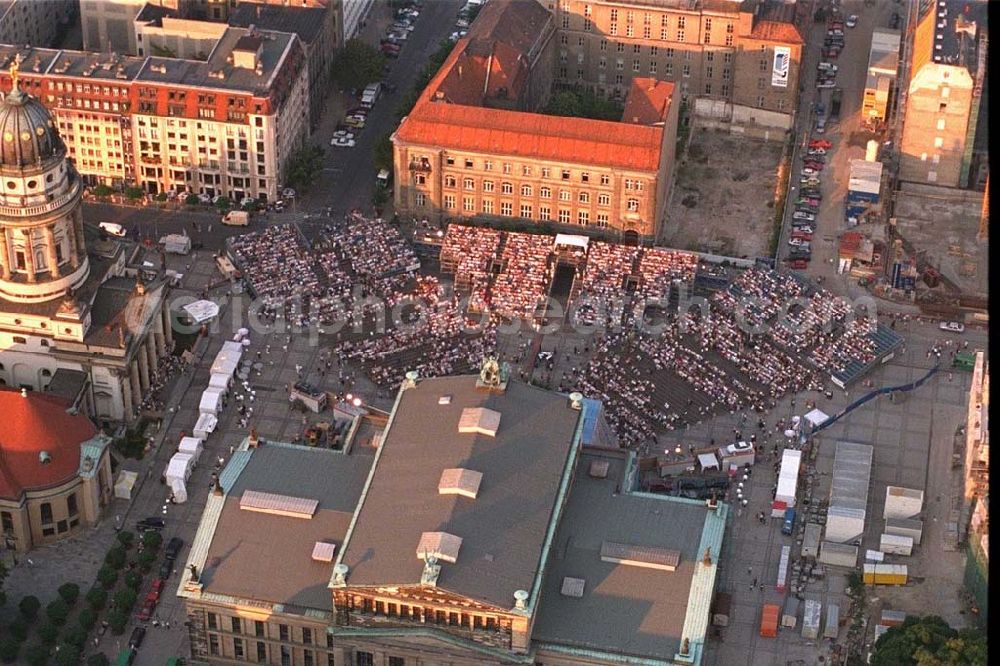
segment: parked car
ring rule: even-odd
[[[130,636],[128,644],[130,648],[138,650],[142,643],[146,632],[146,628],[142,626],[139,626],[135,628]]]
[[[199,203],[204,204],[212,204],[212,198],[210,195],[202,193],[197,195]]]
[[[158,576],[161,579],[165,581],[169,579],[173,571],[174,561],[167,559],[161,564]]]
[[[819,71],[828,72],[838,72],[838,66],[834,64],[829,62],[822,61],[818,63],[817,68]]]
[[[802,176],[803,175],[810,176],[818,174],[818,170],[813,169],[808,167],[804,167],[801,171]]]
[[[816,220],[816,216],[813,214],[800,211],[794,211],[792,217],[795,220],[802,220],[811,222]]]
[[[356,146],[356,141],[352,138],[333,138],[330,142],[331,147],[346,148],[352,148]]]
[[[347,130],[338,130],[334,132],[333,137],[335,139],[355,139],[355,134]]]
[[[143,622],[149,621],[155,611],[158,601],[159,595],[151,591],[147,595],[139,612],[138,619]]]
[[[101,222],[97,225],[101,231],[109,235],[117,237],[125,237],[127,232],[124,226],[117,223],[105,222]]]
[[[941,322],[939,325],[939,329],[943,331],[951,332],[956,333],[963,333],[965,329],[964,323],[957,322],[951,321],[953,322]]]
[[[805,206],[817,208],[820,205],[821,201],[817,199],[809,197],[801,197],[794,202],[794,206]]]
[[[167,560],[175,560],[184,544],[183,538],[176,537],[171,538],[165,548],[164,553]]]
[[[165,526],[165,521],[162,517],[151,516],[138,521],[136,527],[138,531],[157,531],[162,530]]]
[[[826,149],[820,148],[810,148],[807,153],[811,157],[825,157],[826,153]]]
[[[858,16],[853,14],[846,19],[845,24],[847,28],[852,28],[856,27],[858,20]]]
[[[804,167],[817,171],[822,171],[825,166],[823,162],[812,158],[808,158],[804,163]]]
[[[803,270],[808,268],[809,260],[804,258],[798,258],[796,259],[790,259],[787,263],[790,269],[799,270]]]
[[[793,232],[808,233],[813,233],[814,231],[813,227],[807,225],[805,226],[793,226]]]
[[[282,189],[282,196],[286,198],[291,199],[295,198],[296,194],[295,190],[289,187]]]
[[[822,198],[820,190],[817,188],[802,188],[800,191],[800,195],[804,197],[811,198],[820,199]]]
[[[814,139],[809,142],[809,148],[818,148],[827,149],[832,148],[832,142],[828,140],[824,139]]]

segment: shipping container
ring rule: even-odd
[[[797,618],[799,610],[799,599],[794,596],[789,596],[785,602],[781,620],[781,625],[782,627],[794,629],[797,623]]]
[[[802,624],[802,634],[803,638],[814,639],[818,638],[820,630],[822,606],[820,602],[815,600],[808,599],[804,601]]]
[[[924,491],[894,486],[887,486],[883,519],[910,519],[916,516],[921,512],[924,499]]]
[[[912,519],[887,519],[884,533],[902,536],[908,536],[912,538],[914,545],[920,545],[922,536],[922,520]]]
[[[913,538],[906,536],[888,534],[882,534],[880,540],[880,549],[887,554],[911,556],[913,547]]]
[[[782,534],[786,535],[790,535],[793,533],[796,513],[794,508],[788,508],[785,512],[782,530]]]
[[[905,622],[907,615],[904,611],[884,609],[881,614],[880,624],[889,627],[897,626],[901,625]]]
[[[791,546],[783,546],[782,548],[778,571],[776,586],[779,592],[785,592],[786,590],[788,575],[788,571],[790,564],[790,558]]]
[[[713,610],[712,621],[714,626],[724,627],[728,626],[732,603],[732,599],[730,593],[719,592],[715,598],[715,602],[713,606]]]
[[[801,553],[802,557],[815,558],[818,556],[822,530],[822,526],[817,523],[807,523],[805,526],[803,540],[801,548]]]
[[[760,629],[760,636],[773,638],[777,636],[777,631],[780,609],[778,605],[772,604],[765,604],[762,609],[762,615]]]
[[[839,633],[839,606],[830,602],[827,606],[826,619],[824,626],[823,637],[832,640],[837,640]]]
[[[864,566],[864,583],[878,585],[905,585],[908,577],[907,569],[906,565],[895,564],[867,563]]]
[[[852,568],[856,567],[858,556],[858,547],[851,545],[838,543],[827,541],[822,541],[820,549],[820,554],[818,559],[822,563],[837,566]]]
[[[865,558],[866,562],[883,562],[885,555],[882,551],[872,550],[866,550]]]

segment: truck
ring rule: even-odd
[[[762,614],[760,628],[760,636],[773,638],[777,636],[777,631],[779,616],[781,610],[779,606],[775,604],[765,604],[762,609]]]
[[[370,84],[363,90],[361,101],[362,105],[368,107],[372,107],[379,96],[381,92],[381,83],[375,82]]]
[[[240,211],[234,210],[226,213],[222,218],[221,223],[225,225],[234,226],[248,226],[250,221],[250,213],[246,211]]]
[[[831,123],[835,123],[839,121],[842,102],[842,98],[843,92],[841,88],[835,88],[832,93],[828,120]]]
[[[782,534],[787,535],[791,535],[793,532],[795,521],[795,517],[796,513],[794,508],[787,508],[784,515],[784,520],[782,528]]]

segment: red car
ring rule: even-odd
[[[796,269],[803,270],[808,267],[808,259],[795,259],[788,261],[788,266],[792,269]]]
[[[143,622],[148,621],[152,616],[158,602],[159,592],[155,591],[149,591],[137,618]]]
[[[817,139],[809,142],[809,148],[815,148],[828,149],[832,147],[832,142],[828,140],[824,139]]]
[[[804,164],[805,167],[817,171],[821,171],[825,167],[824,163],[812,160],[807,160]]]

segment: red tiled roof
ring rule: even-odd
[[[520,156],[555,161],[653,171],[658,170],[663,129],[654,127],[587,119],[571,118],[475,107],[438,102],[422,101],[397,130],[396,137],[405,143],[446,147],[451,149],[500,155]]]
[[[801,45],[804,41],[798,30],[794,25],[784,22],[763,20],[758,22],[753,28],[751,32],[751,38],[766,41],[776,42],[784,44]]]
[[[623,117],[623,122],[644,125],[651,125],[665,121],[674,90],[674,83],[661,81],[651,78],[635,77],[632,81],[631,87],[627,97]]]
[[[17,499],[26,490],[45,488],[61,484],[76,476],[80,463],[80,444],[92,438],[97,432],[95,425],[84,415],[66,413],[71,403],[60,397],[33,392],[24,397],[18,389],[0,389],[0,412],[3,416],[3,426],[0,430],[0,498]],[[43,450],[49,454],[50,462],[42,465],[38,456]]]

